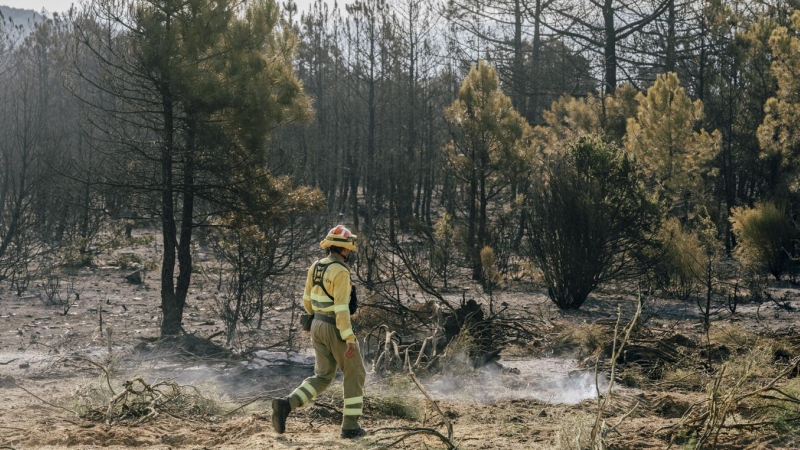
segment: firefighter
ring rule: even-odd
[[[328,387],[334,378],[338,367],[343,373],[344,406],[341,433],[341,438],[357,438],[367,434],[359,425],[359,418],[363,412],[363,391],[366,373],[358,344],[350,320],[350,302],[352,286],[347,260],[350,253],[356,251],[357,237],[341,224],[330,230],[320,245],[329,254],[316,262],[309,268],[303,299],[305,310],[314,317],[310,331],[316,359],[314,376],[308,378],[286,398],[277,398],[272,401],[272,422],[276,433],[285,432],[286,420],[291,411],[307,404]]]

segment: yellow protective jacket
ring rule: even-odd
[[[351,325],[349,309],[350,296],[352,287],[350,276],[349,267],[338,254],[332,253],[327,257],[323,258],[309,268],[303,299],[305,309],[309,314],[322,313],[330,315],[335,314],[336,326],[342,339],[349,343],[354,343],[356,339]],[[314,269],[317,263],[322,264],[330,264],[324,274],[323,283],[325,290],[333,296],[332,301],[320,286],[314,285]],[[334,261],[339,262],[331,264]]]

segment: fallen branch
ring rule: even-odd
[[[387,437],[376,440],[376,442],[388,439],[395,439],[393,442],[381,445],[379,448],[389,448],[400,443],[406,439],[415,435],[422,434],[427,434],[432,435],[438,438],[447,445],[448,450],[451,450],[456,448],[450,439],[446,437],[436,430],[431,428],[417,427],[388,427],[386,428],[382,428],[375,430],[375,432],[384,431],[395,431],[399,430],[407,432],[399,436]]]
[[[447,428],[448,433],[447,436],[448,440],[451,440],[453,435],[453,427],[451,422],[441,410],[438,405],[424,388],[418,380],[416,376],[413,371],[409,371],[409,375],[418,388],[426,398],[433,406],[442,418]]]
[[[233,414],[233,413],[242,409],[257,401],[267,399],[272,397],[268,395],[261,395],[263,396],[258,396],[251,400],[247,402],[232,410],[222,414],[222,416],[227,416]],[[273,390],[269,392],[272,393],[279,391],[277,390]]]
[[[595,364],[595,386],[598,396],[598,409],[594,424],[591,433],[592,448],[600,450],[605,449],[605,435],[609,431],[606,427],[605,422],[602,418],[611,403],[613,386],[616,373],[616,364],[630,338],[630,335],[640,316],[643,306],[641,290],[639,288],[637,309],[633,317],[626,328],[624,336],[617,347],[619,327],[621,312],[618,307],[617,317],[614,330],[613,344],[611,358],[611,369],[609,379],[609,384],[605,396],[600,396],[598,381],[598,368],[599,364]],[[635,407],[623,417],[611,430],[615,430],[622,422],[632,412]]]
[[[382,444],[377,448],[389,448],[400,443],[413,436],[421,434],[426,434],[434,436],[438,438],[446,445],[448,450],[453,450],[457,447],[452,443],[453,433],[453,427],[451,422],[441,410],[436,402],[421,384],[414,373],[410,359],[406,357],[405,364],[409,372],[409,376],[423,395],[433,407],[440,415],[447,430],[447,436],[432,428],[424,427],[388,427],[375,430],[375,432],[384,431],[404,431],[404,433],[398,436],[389,436],[377,439],[376,443],[384,440],[393,439],[393,441],[387,444]]]
[[[110,380],[110,375],[106,367],[88,358],[78,355],[74,356],[78,360],[85,361],[97,367],[103,371],[109,389],[112,395],[116,395],[115,391],[111,385]]]
[[[17,360],[19,360],[19,358],[14,358],[6,362],[0,362],[0,365],[7,365]]]

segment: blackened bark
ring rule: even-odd
[[[161,336],[179,335],[181,331],[182,309],[175,293],[174,274],[177,242],[175,218],[173,169],[174,131],[174,107],[169,87],[163,87],[162,102],[164,121],[164,140],[161,153],[162,185],[162,205],[161,209],[162,217],[162,236],[164,249],[161,276],[161,307],[162,311]]]
[[[476,150],[473,145],[471,149],[471,161],[473,162],[470,173],[469,194],[469,212],[468,235],[467,249],[470,256],[470,260],[472,267],[472,280],[479,280],[481,276],[481,272],[478,244],[476,234],[476,224],[478,217],[477,206],[478,198],[478,181],[477,168],[475,163],[476,159]]]
[[[513,96],[512,100],[514,108],[523,116],[526,116],[526,111],[524,99],[523,67],[522,54],[522,8],[520,4],[520,0],[514,0],[514,33],[513,56],[513,67],[512,82]]]
[[[178,260],[179,270],[176,289],[176,301],[181,317],[185,306],[191,278],[192,268],[191,242],[193,232],[194,184],[194,176],[195,164],[194,157],[196,149],[196,128],[193,123],[188,126],[184,170],[184,176],[182,193],[183,197],[183,208],[180,232],[180,240],[178,244]]]
[[[614,15],[613,0],[606,0],[602,10],[604,20],[605,32],[604,50],[605,68],[605,94],[613,94],[616,88],[617,82],[617,59],[616,54],[617,32],[615,26]]]
[[[668,5],[668,13],[667,22],[668,26],[667,37],[666,62],[665,68],[667,72],[676,72],[676,33],[675,29],[676,21],[676,15],[675,0],[669,0]]]
[[[541,0],[536,0],[533,21],[534,19],[534,26],[532,48],[532,63],[533,71],[531,79],[531,88],[530,103],[527,108],[526,117],[529,123],[534,124],[538,123],[539,117],[540,76],[541,72],[540,67],[542,63],[541,58],[541,25],[542,5]]]

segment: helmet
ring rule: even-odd
[[[320,245],[323,249],[327,249],[333,246],[344,248],[352,251],[356,251],[357,240],[357,236],[348,229],[342,225],[337,225],[336,227],[330,230],[324,240],[321,241]]]

